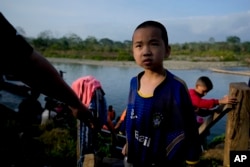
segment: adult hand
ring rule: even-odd
[[[94,118],[91,111],[84,107],[77,108],[70,106],[69,107],[71,110],[74,117],[82,121],[90,128],[94,129],[95,127],[94,122]]]

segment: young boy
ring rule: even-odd
[[[189,93],[191,97],[192,103],[195,109],[196,110],[203,109],[208,110],[213,108],[220,104],[232,104],[236,102],[236,99],[234,98],[229,98],[227,95],[223,97],[220,99],[210,98],[212,99],[207,99],[203,98],[209,91],[213,89],[213,85],[211,80],[209,78],[205,76],[202,76],[198,78],[196,82],[195,87],[194,89],[189,89]],[[199,116],[199,113],[198,114]]]
[[[213,98],[207,99],[203,98],[209,91],[213,89],[213,85],[211,80],[206,76],[202,76],[197,79],[194,89],[189,89],[189,92],[192,102],[196,115],[196,119],[199,127],[204,121],[203,117],[206,116],[213,114],[213,113],[218,110],[213,110],[213,108],[221,104],[232,104],[236,103],[236,99],[234,98],[229,98],[227,95],[220,99],[217,99]],[[201,145],[206,148],[207,143],[206,138],[206,136],[210,134],[209,130],[208,132],[201,136],[200,135],[201,141]]]
[[[163,67],[163,62],[170,54],[171,49],[168,43],[168,37],[166,29],[161,23],[154,21],[146,21],[141,24],[135,29],[132,40],[133,55],[136,63],[145,70],[131,79],[129,98],[127,107],[126,124],[127,143],[123,151],[126,156],[125,166],[129,163],[134,167],[164,167],[168,165],[178,167],[183,166],[186,162],[191,165],[198,163],[200,152],[200,147],[195,117],[191,101],[189,97],[186,85],[182,80],[171,73]]]

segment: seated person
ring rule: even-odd
[[[116,116],[116,114],[115,110],[114,110],[112,105],[109,105],[108,108],[108,118],[109,116],[108,120],[109,118],[112,122],[114,124]]]
[[[126,122],[124,122],[126,114],[126,109],[124,109],[120,117],[119,118],[119,119],[114,128],[116,132],[117,131],[119,134],[123,134],[124,136],[125,132],[125,124],[124,123]]]
[[[115,121],[116,123],[115,117],[116,119],[116,114],[115,110],[114,110],[112,105],[109,105],[108,108],[107,119],[107,123],[104,125],[103,125],[102,129],[109,130],[110,130],[114,131]]]

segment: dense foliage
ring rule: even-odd
[[[60,38],[54,38],[50,31],[44,31],[36,38],[28,38],[28,41],[38,50],[47,57],[74,58],[84,59],[105,60],[133,60],[131,49],[132,41],[126,40],[122,42],[118,41],[114,41],[108,38],[103,38],[99,40],[93,36],[89,36],[84,40],[76,34],[71,34],[64,36]],[[172,49],[171,52],[171,59],[183,60],[184,58],[193,61],[204,59],[212,61],[231,61],[246,60],[246,58],[250,56],[250,42],[241,42],[240,38],[236,36],[230,36],[223,42],[216,42],[214,38],[210,38],[207,42],[191,42],[170,44]]]

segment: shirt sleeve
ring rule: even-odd
[[[219,104],[219,100],[217,99],[204,99],[199,96],[195,91],[196,90],[189,90],[190,95],[192,102],[192,103],[195,108],[199,108],[210,109],[214,107]]]
[[[10,70],[20,65],[30,56],[33,51],[32,47],[21,35],[17,33],[16,29],[11,25],[3,15],[4,14],[0,13],[0,37],[1,35],[0,44],[1,54],[0,58],[1,68],[2,71]]]
[[[186,163],[189,164],[196,164],[200,161],[199,160],[201,153],[201,146],[199,140],[198,128],[197,126],[196,119],[192,104],[187,88],[183,87],[181,91],[182,102],[183,106],[185,122],[184,126],[185,128],[186,139],[187,145],[187,150]]]

